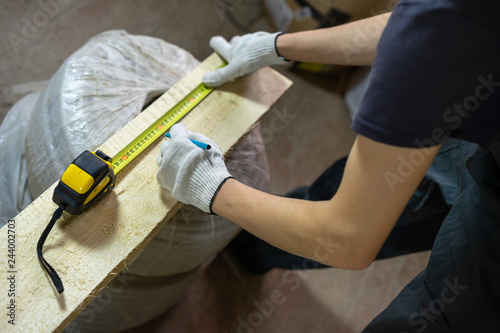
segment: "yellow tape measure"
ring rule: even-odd
[[[112,165],[113,165],[115,174],[121,170],[159,137],[163,135],[166,131],[203,100],[207,96],[212,92],[214,88],[209,88],[202,84],[200,84],[172,108],[168,111],[153,124],[146,129],[137,137],[113,157]]]
[[[79,155],[66,170],[54,191],[53,200],[58,206],[63,206],[65,210],[74,215],[82,213],[105,194],[110,192],[114,187],[117,173],[121,170],[184,116],[195,107],[215,89],[200,84],[174,106],[170,109],[120,151],[112,158],[107,156],[104,152],[98,151],[94,152],[86,151]]]
[[[60,217],[64,209],[72,215],[82,214],[95,202],[113,190],[116,180],[116,174],[163,134],[214,90],[200,84],[172,108],[168,111],[112,158],[100,151],[92,152],[87,150],[77,156],[66,170],[54,191],[52,200],[60,207],[55,211],[51,220],[42,234],[37,245],[37,254],[42,266],[46,270],[59,293],[63,293],[64,289],[61,279],[53,268],[43,257],[43,245],[54,224]]]

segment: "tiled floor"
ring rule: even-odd
[[[210,265],[178,304],[163,316],[130,332],[358,332],[378,313],[382,310],[411,278],[422,270],[428,258],[428,252],[377,262],[364,271],[348,271],[333,269],[299,272],[272,271],[261,278],[247,275],[223,252]],[[222,35],[228,38],[242,32],[225,14],[230,13],[242,26],[251,31],[271,29],[263,12],[260,0],[171,0],[113,1],[109,0],[61,1],[56,0],[38,1],[0,2],[0,27],[3,33],[0,42],[0,121],[19,94],[11,86],[36,81],[48,80],[66,58],[92,36],[104,30],[123,29],[130,33],[155,36],[176,44],[186,49],[199,59],[203,59],[212,52],[207,43],[212,35]],[[279,70],[294,81],[294,86],[262,121],[263,136],[267,145],[272,177],[270,192],[281,194],[298,186],[310,183],[331,163],[348,152],[355,136],[349,128],[350,121],[340,95],[344,79],[342,75],[313,80],[321,82],[314,84],[302,75],[280,68]],[[270,121],[279,114],[287,114],[280,130],[271,131]],[[261,310],[277,289],[283,293],[280,303]]]

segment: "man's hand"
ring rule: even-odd
[[[213,200],[219,189],[225,181],[231,177],[225,165],[222,151],[215,143],[202,134],[189,131],[181,124],[176,124],[170,129],[171,139],[164,142],[161,147],[161,152],[157,159],[157,163],[159,167],[157,174],[157,179],[161,187],[168,189],[176,199],[186,204],[192,205],[208,213],[213,213],[211,207]],[[189,140],[194,140],[206,143],[210,145],[211,149],[207,150],[200,148]]]
[[[203,78],[203,83],[210,87],[216,87],[221,85],[226,82],[255,71],[261,68],[271,65],[287,63],[287,60],[278,56],[275,45],[276,39],[281,33],[276,33],[272,34],[265,32],[258,32],[254,33],[233,37],[229,44],[223,37],[219,36],[212,37],[210,41],[210,46],[228,62],[227,66],[212,72],[206,73]]]

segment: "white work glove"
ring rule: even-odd
[[[285,64],[289,61],[278,55],[276,48],[276,39],[281,33],[256,32],[254,33],[233,37],[229,44],[223,37],[219,36],[212,37],[210,41],[210,46],[228,62],[228,65],[213,72],[206,73],[203,77],[203,83],[209,87],[217,87],[230,80],[250,73],[267,66],[279,64]]]
[[[205,212],[213,214],[211,210],[211,206],[216,195],[220,188],[227,179],[232,178],[228,171],[224,162],[223,154],[219,147],[211,140],[202,134],[189,131],[181,124],[176,124],[170,130],[171,138],[165,141],[161,147],[161,152],[157,159],[157,163],[159,167],[157,174],[157,179],[161,187],[168,189],[176,199],[186,204],[193,205]],[[208,144],[212,147],[207,150],[199,147],[190,141],[191,139]]]

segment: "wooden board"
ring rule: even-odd
[[[170,196],[169,192],[161,189],[156,181],[157,161],[162,138],[152,145],[119,173],[115,190],[81,216],[72,216],[65,212],[55,226],[45,244],[44,255],[47,260],[59,273],[65,288],[64,294],[59,295],[39,263],[36,253],[36,245],[40,235],[57,207],[51,200],[55,183],[15,218],[15,228],[3,227],[0,231],[0,245],[3,250],[0,271],[0,289],[2,313],[0,332],[43,332],[62,331],[92,299],[149,242],[156,232],[182,205]],[[288,88],[292,82],[268,67],[259,71],[218,88],[182,120],[188,129],[203,133],[215,141],[225,153],[246,134],[259,119]],[[222,60],[217,54],[213,54],[148,108],[102,145],[99,149],[112,156],[200,83],[203,73],[213,70],[222,64]],[[8,233],[12,234],[15,229],[15,263],[13,267],[8,266]],[[9,324],[5,311],[12,298],[15,302],[15,326]],[[15,297],[7,296],[12,283],[6,278],[13,275]]]

